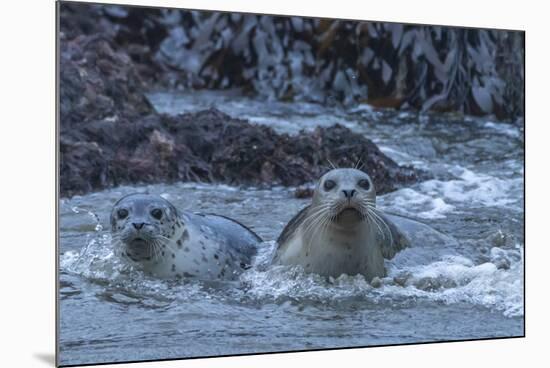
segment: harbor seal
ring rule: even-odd
[[[219,280],[234,279],[241,271],[250,267],[252,257],[256,254],[256,246],[262,239],[245,226],[234,220],[220,215],[185,212],[180,212],[169,202],[162,197],[148,194],[130,194],[116,201],[111,213],[111,230],[115,254],[123,259],[141,267],[145,272],[161,278],[173,278],[194,277],[202,279]]]
[[[301,265],[305,271],[327,276],[337,277],[342,274],[352,275],[361,274],[369,281],[376,277],[385,277],[384,258],[391,258],[398,252],[409,245],[409,239],[389,218],[376,208],[376,192],[371,178],[364,172],[357,169],[344,168],[331,170],[321,177],[314,191],[312,203],[300,211],[286,226],[277,240],[278,247],[274,259],[274,264],[293,265]]]

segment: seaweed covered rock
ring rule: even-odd
[[[364,169],[371,175],[380,194],[417,181],[427,175],[409,167],[400,166],[381,152],[374,143],[342,126],[338,125],[327,128],[318,128],[313,132],[303,132],[295,137],[277,133],[269,127],[251,124],[244,120],[235,119],[214,109],[204,111],[175,116],[152,114],[130,121],[96,120],[66,132],[61,137],[61,195],[66,196],[123,184],[184,181],[221,182],[233,185],[269,186],[274,185],[295,186],[316,180],[330,166],[329,162],[341,167],[352,166],[361,161]]]
[[[139,74],[127,54],[122,51],[116,51],[108,40],[97,36],[79,36],[72,40],[63,40],[60,57],[60,115],[62,126],[68,127],[96,119],[109,119],[134,118],[152,112],[152,107],[143,93],[144,86]]]
[[[523,117],[524,32],[453,27],[407,25],[391,23],[229,13],[107,5],[66,3],[61,5],[61,32],[69,39],[82,35],[100,34],[127,52],[144,79],[153,84],[173,87],[222,89],[235,88],[272,99],[309,101],[328,104],[339,102],[351,104],[364,101],[377,107],[412,108],[420,110],[457,111],[477,115],[495,114],[498,118],[512,120]]]

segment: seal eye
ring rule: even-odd
[[[152,217],[158,220],[160,220],[162,217],[162,210],[157,208],[158,209],[154,209],[150,212]]]
[[[324,183],[324,188],[326,191],[330,191],[332,189],[336,186],[336,183],[332,180],[326,180]]]
[[[117,215],[119,219],[123,219],[127,217],[128,215],[128,210],[124,209],[120,209],[117,211]]]
[[[371,186],[369,181],[366,179],[362,179],[360,180],[359,180],[358,184],[361,188],[365,190],[369,190]]]

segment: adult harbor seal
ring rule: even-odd
[[[399,251],[409,244],[409,240],[389,218],[376,208],[376,193],[371,177],[358,169],[334,169],[323,175],[316,186],[311,204],[299,212],[286,226],[277,240],[278,246],[274,260],[274,264],[301,265],[305,271],[327,276],[337,277],[342,274],[354,275],[362,273],[369,281],[376,277],[385,277],[384,258],[391,258]]]
[[[262,239],[245,226],[232,219],[220,215],[183,212],[178,212],[174,206],[162,197],[146,194],[130,194],[116,202],[111,213],[111,230],[115,254],[132,263],[141,266],[144,271],[158,277],[167,278],[195,277],[203,279],[233,279],[243,270],[250,266],[252,257],[256,254],[256,246]]]

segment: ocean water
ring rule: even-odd
[[[204,92],[189,94],[155,93],[148,96],[159,112],[174,114],[213,107],[257,124],[268,124],[280,132],[295,134],[300,130],[340,123],[376,142],[383,151],[398,162],[426,169],[435,174],[433,179],[378,197],[378,207],[388,212],[414,218],[454,238],[455,245],[437,244],[404,250],[386,264],[388,274],[379,288],[372,287],[360,276],[344,276],[327,280],[294,267],[268,266],[276,245],[274,241],[288,220],[310,200],[294,198],[294,188],[275,187],[269,190],[194,183],[127,186],[60,200],[60,363],[64,365],[238,354],[499,337],[522,336],[524,332],[523,266],[524,242],[524,171],[523,130],[515,125],[455,115],[422,114],[373,109],[366,105],[348,109],[300,103],[265,102],[223,93]],[[157,280],[120,261],[113,255],[108,220],[111,207],[118,198],[130,192],[148,192],[162,195],[181,209],[213,212],[233,217],[253,229],[264,239],[254,265],[233,282],[175,281]]]

